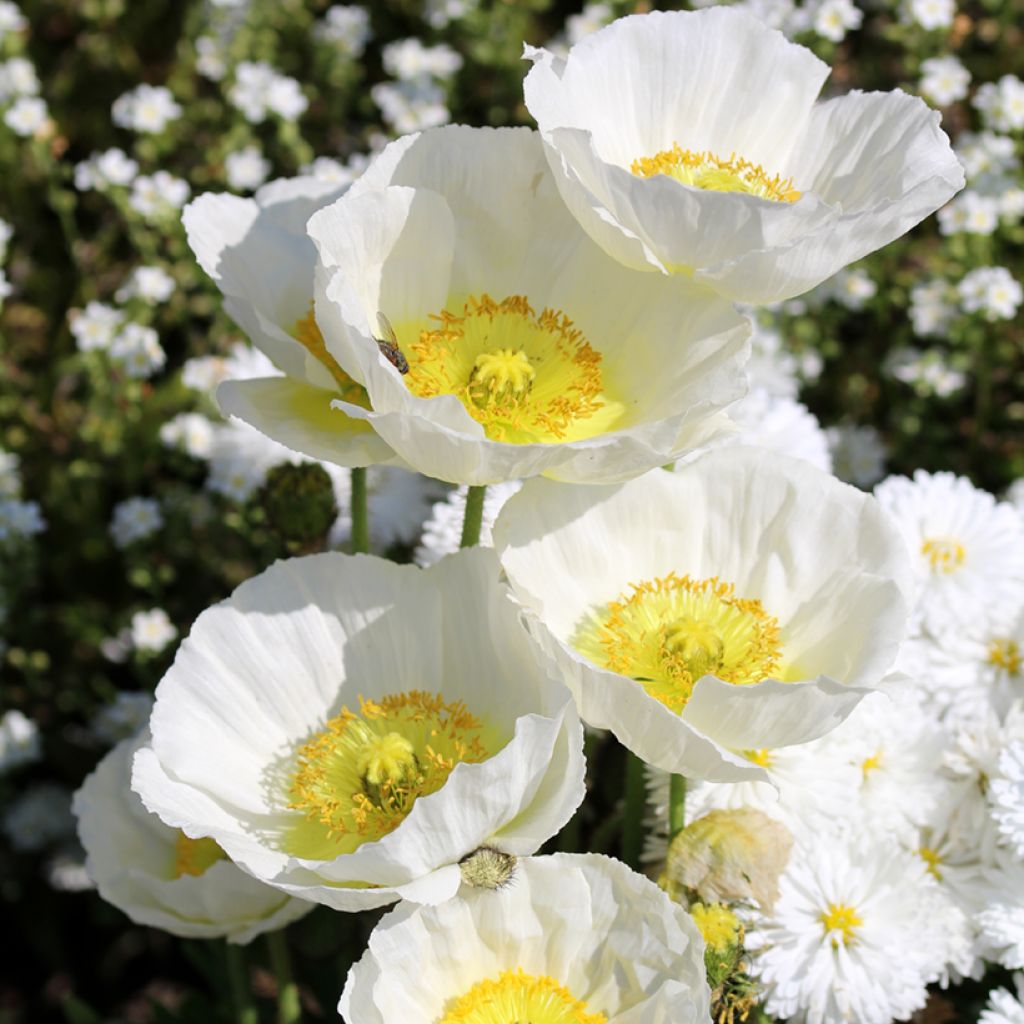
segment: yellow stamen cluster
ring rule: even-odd
[[[933,574],[950,574],[963,565],[966,557],[966,552],[963,546],[957,541],[946,538],[929,538],[924,541],[921,548],[921,554],[929,563]]]
[[[437,1024],[606,1024],[608,1018],[602,1013],[588,1013],[586,1003],[576,998],[553,978],[529,974],[519,968],[502,972],[497,978],[480,981],[452,1003]]]
[[[733,586],[714,577],[700,580],[674,574],[631,585],[631,592],[611,602],[581,628],[573,644],[580,652],[603,667],[638,680],[650,694],[677,713],[683,709],[698,678],[709,673],[729,683],[746,686],[777,674],[782,650],[778,621],[767,613],[759,600],[736,597]]]
[[[726,160],[709,151],[694,152],[676,144],[670,149],[661,151],[653,156],[637,158],[631,165],[632,174],[647,178],[662,174],[672,177],[684,184],[707,190],[744,193],[779,202],[796,202],[801,196],[801,192],[795,188],[792,179],[769,175],[762,166],[743,159],[734,153]]]
[[[825,929],[826,936],[831,938],[833,948],[838,948],[840,941],[844,945],[849,945],[857,939],[856,929],[863,924],[863,920],[857,913],[855,908],[845,904],[839,904],[829,903],[826,911],[820,915],[820,920]]]
[[[723,954],[741,940],[741,924],[739,918],[725,903],[696,903],[690,909],[690,913],[704,940],[707,947],[719,954]]]
[[[872,772],[880,768],[883,762],[883,750],[878,750],[873,754],[864,759],[861,765],[862,771],[862,777],[866,779]]]
[[[326,344],[315,318],[314,310],[311,303],[308,314],[296,322],[291,331],[293,337],[331,373],[339,389],[342,400],[370,409],[369,402],[365,389],[346,373],[327,349]]]
[[[404,346],[410,369],[403,379],[412,392],[422,398],[448,394],[456,396],[490,439],[510,443],[554,443],[581,439],[607,431],[622,413],[622,406],[605,395],[600,356],[563,312],[546,308],[537,315],[525,296],[509,296],[498,302],[486,295],[468,298],[459,312],[444,310],[430,317],[431,326],[419,332],[419,340]]]
[[[942,880],[941,866],[942,862],[940,856],[937,851],[927,846],[923,846],[917,850],[919,855],[925,862],[929,873],[938,880]]]
[[[173,878],[178,879],[185,875],[194,876],[201,876],[218,861],[223,859],[227,856],[217,843],[211,838],[192,839],[180,830],[175,841],[175,858],[173,868]]]
[[[335,854],[350,852],[366,841],[380,838],[399,826],[417,799],[442,788],[456,764],[483,762],[503,746],[495,731],[469,712],[463,701],[446,702],[442,695],[411,691],[373,700],[360,699],[358,714],[345,707],[298,750],[291,785],[291,808],[304,812],[306,821],[315,824],[318,839],[331,842]]]
[[[742,752],[746,758],[753,763],[766,769],[772,766],[774,762],[773,752],[768,749],[755,749]]]
[[[1024,665],[1024,655],[1018,642],[1012,639],[995,639],[990,642],[987,660],[992,665],[1001,669],[1011,675],[1019,675]]]

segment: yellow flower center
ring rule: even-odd
[[[964,563],[966,555],[965,549],[959,542],[946,538],[929,538],[924,541],[921,548],[921,553],[929,563],[933,574],[948,574],[953,572]]]
[[[298,856],[335,856],[355,850],[364,842],[378,839],[400,826],[417,799],[440,790],[457,763],[479,763],[494,755],[506,742],[495,729],[474,716],[461,701],[447,703],[442,695],[413,691],[386,696],[378,701],[360,699],[358,714],[345,707],[298,750],[290,788],[291,808],[305,813],[293,830],[288,848]]]
[[[402,346],[410,367],[403,379],[413,393],[423,398],[454,394],[492,440],[516,444],[565,442],[591,437],[611,430],[623,414],[623,404],[608,397],[602,376],[601,357],[563,312],[545,308],[538,316],[524,296],[510,296],[498,302],[486,295],[468,298],[459,312],[444,310],[430,317],[426,328],[418,330],[418,340]],[[417,336],[416,324],[405,324],[395,328],[398,336]]]
[[[766,612],[760,601],[735,597],[733,585],[719,581],[717,577],[699,580],[671,573],[667,576],[631,585],[631,592],[613,601],[582,625],[573,644],[580,652],[599,665],[637,680],[650,694],[677,713],[683,709],[698,678],[710,673],[729,683],[746,686],[777,674],[782,651],[778,621]]]
[[[865,758],[861,765],[863,778],[867,778],[872,772],[880,768],[883,762],[883,751],[880,750]]]
[[[706,190],[744,193],[779,202],[794,202],[801,198],[801,192],[794,187],[792,179],[770,174],[760,165],[752,163],[734,154],[726,161],[710,151],[697,152],[682,148],[677,143],[671,148],[649,157],[635,159],[630,168],[633,174],[647,178],[663,173],[687,185]]]
[[[588,1013],[586,1003],[576,998],[553,978],[529,974],[520,969],[501,972],[497,978],[480,981],[452,1003],[437,1024],[606,1024],[608,1018],[602,1013]]]
[[[767,769],[771,767],[774,763],[773,752],[768,749],[759,749],[755,750],[747,750],[743,752],[744,756],[753,763]]]
[[[926,862],[928,872],[934,876],[937,880],[941,881],[943,876],[940,869],[941,865],[941,859],[937,851],[932,848],[923,845],[918,851],[919,856]]]
[[[987,661],[992,665],[1003,670],[1009,674],[1016,675],[1020,674],[1024,660],[1019,643],[1011,639],[993,639],[990,644]]]
[[[856,912],[855,908],[845,904],[839,904],[829,903],[827,910],[820,915],[820,920],[824,927],[827,936],[831,938],[833,947],[837,948],[840,942],[844,945],[850,945],[857,938],[856,929],[863,924],[863,920]]]
[[[697,903],[690,908],[690,913],[707,946],[716,953],[722,954],[740,940],[741,925],[738,916],[724,904],[720,903],[705,904]]]
[[[226,858],[226,854],[212,838],[192,839],[179,830],[175,843],[175,859],[173,869],[173,878],[178,879],[185,875],[201,876],[218,861]]]
[[[370,409],[367,391],[345,372],[326,348],[326,344],[315,318],[314,310],[311,303],[308,314],[296,322],[291,331],[292,336],[316,359],[331,373],[339,389],[341,397],[344,401]]]

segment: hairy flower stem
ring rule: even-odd
[[[258,1012],[253,1001],[244,947],[225,942],[226,964],[236,1024],[258,1024],[259,1020]]]
[[[267,934],[267,943],[270,955],[271,965],[277,981],[278,997],[278,1024],[298,1024],[302,1017],[299,991],[292,975],[291,962],[284,929]]]
[[[631,752],[627,752],[622,843],[621,851],[623,861],[635,869],[639,869],[643,842],[643,822],[646,805],[646,791],[644,777],[644,762]]]
[[[471,547],[479,544],[483,515],[484,498],[486,491],[486,485],[481,486],[469,486],[467,494],[465,512],[460,544],[461,548]]]
[[[358,467],[351,470],[350,502],[351,506],[351,547],[353,553],[369,553],[369,530],[366,473],[366,467]]]

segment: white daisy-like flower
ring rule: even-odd
[[[921,859],[880,838],[867,844],[821,835],[794,850],[780,882],[780,896],[770,917],[753,922],[745,943],[752,953],[751,971],[765,988],[765,1008],[770,1015],[800,1024],[885,1024],[908,1018],[927,1001],[927,985],[940,979],[950,964],[969,965],[970,949],[965,916],[946,898]]]
[[[766,772],[741,752],[808,742],[833,729],[884,676],[894,659],[904,631],[909,570],[899,537],[871,498],[800,461],[756,449],[728,448],[709,452],[674,474],[658,470],[619,487],[570,487],[532,480],[505,506],[494,527],[495,546],[515,594],[529,614],[532,629],[556,661],[589,725],[609,729],[642,760],[671,772],[722,782],[767,778]]]
[[[162,444],[172,448],[180,448],[194,458],[207,460],[212,455],[214,440],[214,425],[207,417],[195,412],[182,412],[160,426],[159,435]]]
[[[1011,993],[1007,988],[998,988],[990,992],[988,1001],[979,1018],[979,1024],[1024,1024],[1024,973],[1019,973],[1014,976],[1016,994]]]
[[[462,486],[450,492],[446,499],[434,505],[429,518],[423,525],[422,536],[414,554],[415,563],[426,567],[459,549],[465,512],[468,487]],[[479,544],[486,547],[493,546],[492,532],[494,523],[507,500],[521,488],[522,481],[510,481],[489,487],[484,496]]]
[[[226,356],[214,355],[195,357],[186,360],[182,369],[182,382],[185,387],[202,392],[213,399],[219,384],[228,379],[243,380],[258,377],[274,376],[282,374],[266,355],[257,348],[241,342],[234,342]]]
[[[1024,860],[1012,851],[1000,848],[996,852],[995,862],[985,874],[990,893],[988,902],[977,918],[979,952],[985,959],[999,963],[1012,970],[1024,969]]]
[[[614,262],[586,236],[565,210],[545,163],[540,138],[528,129],[475,129],[458,126],[403,139],[390,145],[342,199],[311,217],[308,231],[319,249],[317,316],[328,349],[351,375],[365,383],[369,407],[335,401],[346,413],[366,420],[411,467],[438,480],[478,485],[537,475],[582,482],[628,478],[705,443],[723,430],[722,406],[741,395],[748,323],[719,298],[686,282],[631,271]],[[390,320],[401,355],[398,366],[379,346],[381,312]]]
[[[42,745],[38,727],[34,721],[19,710],[12,709],[5,712],[0,719],[0,776],[15,767],[38,761],[42,755]]]
[[[270,161],[265,158],[258,146],[250,145],[227,155],[225,159],[225,174],[230,188],[239,191],[249,191],[257,189],[266,181],[271,169]]]
[[[957,288],[964,311],[969,313],[980,312],[987,321],[1012,320],[1024,299],[1024,288],[1005,266],[977,267],[964,276]]]
[[[108,349],[123,321],[123,314],[112,306],[96,301],[90,301],[83,310],[73,311],[70,322],[71,331],[75,338],[78,350],[83,352]]]
[[[338,1010],[348,1024],[458,1024],[525,1021],[541,1024],[700,1024],[710,1018],[710,995],[703,964],[704,945],[693,919],[651,882],[613,859],[595,855],[559,854],[520,861],[510,884],[497,890],[465,888],[457,899],[436,907],[401,906],[387,915],[370,935],[368,950],[349,972]]]
[[[1014,509],[975,487],[968,479],[946,472],[932,474],[918,469],[912,478],[890,477],[875,488],[875,495],[904,538],[918,580],[917,615],[933,635],[951,628],[962,630],[968,623],[1007,621],[1024,603],[1024,526]]]
[[[133,271],[130,277],[115,294],[115,299],[122,303],[136,297],[148,303],[166,302],[173,293],[176,286],[174,278],[159,266],[139,266]]]
[[[109,527],[109,531],[117,547],[124,548],[136,541],[150,536],[163,527],[164,521],[159,502],[154,499],[141,497],[133,497],[119,503],[115,506]]]
[[[115,125],[142,133],[161,133],[169,123],[179,118],[182,113],[182,108],[175,100],[170,90],[162,86],[154,86],[144,83],[115,99],[112,108],[112,118]]]
[[[565,824],[583,797],[582,731],[570,695],[542,660],[501,583],[494,552],[473,548],[425,570],[363,556],[327,554],[277,563],[200,616],[160,685],[152,718],[153,748],[136,755],[133,785],[150,809],[191,836],[211,836],[245,871],[296,896],[348,911],[381,906],[402,898],[433,904],[453,896],[460,883],[459,860],[484,845],[518,856],[532,853]]]
[[[158,653],[168,646],[177,636],[177,630],[163,609],[155,608],[150,610],[136,612],[132,617],[130,625],[131,641],[136,650]]]
[[[45,531],[47,524],[38,502],[15,499],[0,499],[0,543],[16,538],[30,537]]]
[[[911,305],[909,312],[914,332],[919,337],[937,336],[942,337],[959,314],[956,289],[947,281],[941,278],[923,281],[913,286],[910,293]]]
[[[182,208],[187,201],[191,191],[188,183],[164,170],[158,170],[151,175],[140,175],[133,180],[128,201],[130,207],[148,220],[157,220],[176,215],[176,211]]]
[[[952,24],[956,9],[956,0],[904,0],[901,9],[901,19],[908,24],[917,24],[927,30],[936,30],[948,27]]]
[[[410,80],[419,79],[425,76],[444,81],[451,79],[463,65],[463,59],[459,53],[446,44],[426,46],[417,38],[413,37],[389,42],[382,50],[382,63],[386,73],[400,80]]]
[[[147,379],[161,370],[166,363],[166,354],[160,343],[157,331],[151,327],[130,321],[122,327],[109,346],[108,353],[110,358],[129,379]]]
[[[23,137],[29,137],[41,132],[49,122],[49,113],[45,101],[35,96],[20,96],[4,112],[3,119],[8,128],[17,135]]]
[[[340,396],[357,403],[366,401],[365,392],[341,367],[326,346],[313,311],[316,252],[304,229],[309,216],[344,190],[339,186],[309,178],[279,180],[261,188],[253,199],[223,194],[204,194],[186,208],[183,219],[188,239],[201,267],[210,275],[225,296],[224,308],[275,366],[259,378],[227,380],[217,392],[222,412],[238,417],[290,449],[345,466],[364,466],[391,460],[394,454],[368,425],[332,408],[332,401]]]
[[[315,27],[314,32],[317,37],[332,44],[342,55],[355,59],[361,57],[368,42],[372,37],[372,28],[370,24],[369,12],[364,8],[352,5],[333,5],[325,13],[323,19]]]
[[[232,943],[248,943],[259,934],[281,928],[312,910],[312,904],[291,898],[256,880],[234,865],[212,839],[191,839],[183,832],[165,825],[145,808],[138,796],[130,790],[131,767],[135,752],[149,743],[148,730],[136,737],[123,740],[101,760],[74,796],[73,809],[78,821],[78,834],[87,856],[86,869],[103,899],[122,910],[136,923],[158,928],[184,938],[225,938]]]
[[[972,75],[956,56],[948,54],[943,56],[926,59],[921,64],[921,79],[919,85],[921,93],[930,101],[940,107],[945,107],[956,101],[966,98]]]
[[[383,121],[398,135],[421,131],[447,124],[451,119],[451,114],[445,103],[446,93],[442,86],[427,77],[396,82],[379,82],[371,88],[371,98],[380,109]]]
[[[1000,755],[998,763],[998,776],[991,780],[988,790],[988,795],[993,815],[1003,842],[1017,853],[1018,857],[1024,860],[1024,740],[1007,746]]]
[[[761,304],[800,295],[850,263],[891,242],[941,206],[964,184],[963,172],[939,126],[939,116],[919,99],[900,92],[853,93],[815,104],[829,69],[810,52],[747,14],[726,7],[694,12],[652,13],[624,18],[578,42],[564,60],[543,49],[526,48],[534,64],[525,81],[526,104],[540,127],[563,199],[589,234],[617,260],[637,269],[690,274],[731,298]]]

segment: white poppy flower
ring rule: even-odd
[[[538,134],[529,130],[449,127],[392,143],[343,198],[311,217],[308,230],[319,250],[316,314],[328,352],[368,390],[369,408],[338,400],[345,413],[365,419],[408,464],[426,475],[454,483],[488,484],[541,474],[578,483],[626,479],[695,448],[723,430],[723,407],[742,394],[749,325],[722,299],[687,282],[623,269],[590,240],[565,209],[546,164]],[[382,351],[382,312],[393,329],[398,350]]]
[[[494,552],[477,548],[451,557],[427,571],[363,556],[327,554],[279,562],[200,616],[160,685],[152,719],[153,747],[138,754],[132,783],[150,809],[191,836],[210,836],[249,873],[294,895],[347,911],[379,906],[404,898],[433,903],[453,895],[460,882],[459,860],[484,844],[517,856],[532,853],[563,826],[583,797],[582,731],[569,692],[547,671],[503,585]]]
[[[291,898],[254,879],[234,865],[212,839],[193,839],[161,822],[130,789],[131,764],[136,752],[149,744],[148,730],[136,737],[124,740],[106,755],[75,795],[72,808],[78,819],[78,834],[87,855],[86,868],[103,898],[127,914],[136,923],[152,926],[182,937],[199,938],[227,937],[230,942],[247,943],[261,933],[283,927],[311,910],[311,904]]]
[[[534,64],[525,81],[525,100],[547,143],[549,159],[565,201],[588,233],[618,260],[634,268],[690,275],[733,299],[762,304],[802,294],[852,262],[891,242],[948,201],[963,186],[964,176],[934,113],[924,102],[899,91],[852,94],[814,103],[830,69],[810,52],[744,12],[721,8],[692,12],[654,13],[624,18],[576,43],[564,60],[543,49],[526,48]]]
[[[699,1024],[710,1019],[710,992],[705,976],[702,938],[692,918],[650,881],[613,859],[595,855],[558,854],[521,861],[510,884],[498,890],[465,889],[460,898],[436,907],[401,906],[387,915],[370,935],[368,950],[350,971],[338,1008],[347,1024],[465,1024],[469,1022],[529,1021],[541,1024]]]
[[[769,778],[762,767],[742,753],[815,740],[838,724],[891,667],[904,631],[909,570],[900,539],[871,498],[802,462],[757,449],[730,448],[712,451],[673,474],[658,470],[618,487],[560,487],[533,480],[507,502],[494,527],[494,544],[517,598],[529,612],[536,635],[557,660],[587,724],[609,729],[642,760],[668,771],[721,782]]]
[[[225,296],[224,308],[258,347],[286,375],[224,381],[216,394],[223,413],[238,416],[268,436],[294,450],[344,466],[364,466],[393,460],[393,454],[367,425],[331,408],[332,399],[342,396],[354,403],[365,403],[365,393],[326,351],[313,311],[313,279],[317,253],[305,233],[305,223],[314,211],[337,197],[344,188],[308,177],[274,181],[248,199],[224,193],[205,193],[186,207],[183,218],[188,240],[201,267],[210,275]]]

